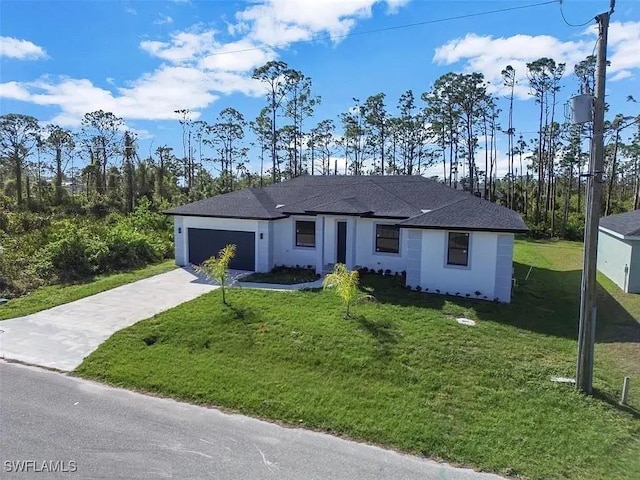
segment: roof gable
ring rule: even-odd
[[[206,216],[236,218],[263,219],[273,219],[287,216],[277,210],[274,202],[264,190],[259,188],[248,188],[212,197],[188,204],[169,209],[164,213],[172,215],[199,216]]]

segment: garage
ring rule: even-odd
[[[225,246],[229,244],[236,244],[236,253],[230,265],[231,269],[255,271],[255,232],[210,229],[188,228],[188,256],[190,264],[200,264],[209,257],[216,255]]]

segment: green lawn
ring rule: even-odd
[[[295,284],[313,282],[318,279],[314,270],[305,268],[296,268],[280,267],[274,269],[270,272],[266,273],[253,273],[240,279],[241,282],[254,282],[261,283],[284,284]]]
[[[66,284],[57,284],[43,287],[25,296],[13,299],[0,307],[0,321],[26,315],[67,303],[126,284],[172,270],[177,267],[172,259],[135,270],[98,276],[80,283]]]
[[[551,383],[551,376],[573,376],[575,365],[577,309],[575,260],[580,258],[579,244],[518,242],[516,255],[517,291],[513,303],[508,305],[408,292],[396,277],[364,276],[363,287],[378,300],[357,306],[354,320],[344,320],[339,302],[331,291],[280,292],[233,289],[229,295],[230,307],[222,307],[218,290],[117,333],[79,366],[78,375],[202,404],[211,404],[293,425],[310,427],[480,469],[527,478],[640,479],[640,421],[637,412],[616,407],[614,399],[625,369],[637,377],[638,364],[620,362],[628,343],[619,337],[622,328],[635,332],[617,302],[630,300],[619,295],[605,298],[615,309],[616,319],[602,322],[606,343],[598,344],[596,382],[598,393],[593,399],[577,393],[572,386]],[[453,319],[462,315],[476,319],[476,327],[459,326]],[[523,281],[530,264],[534,266],[528,281]]]
[[[599,284],[596,359],[596,377],[600,376],[605,382],[613,387],[608,393],[619,395],[624,376],[630,376],[632,385],[630,404],[640,411],[640,295],[625,293],[611,281],[598,273]],[[572,339],[577,337],[577,325],[571,322],[576,321],[579,310],[579,296],[582,262],[582,244],[575,242],[519,242],[516,251],[516,261],[537,267],[531,272],[529,289],[536,295],[553,295],[554,300],[551,308],[556,314],[548,318],[547,327],[557,331],[555,323],[559,329],[566,324],[566,331],[562,334]],[[566,312],[558,308],[557,297],[564,298],[567,306]],[[557,322],[565,316],[569,316],[566,322]],[[548,281],[550,285],[544,285]]]

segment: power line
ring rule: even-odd
[[[562,18],[567,25],[571,27],[582,27],[587,25],[593,22],[595,18],[591,18],[587,21],[583,23],[577,24],[576,24],[569,22],[565,16],[563,9],[563,0],[559,0],[560,13],[561,13]],[[595,47],[594,50],[595,52]]]
[[[377,33],[395,30],[440,23],[457,20],[501,13],[518,10],[533,8],[548,5],[556,2],[559,0],[550,0],[533,4],[497,9],[481,12],[460,15],[399,25],[338,35],[331,35],[326,38],[332,40],[355,36]],[[236,50],[212,53],[206,56],[215,56],[247,52],[264,49],[264,47],[249,47],[251,48],[240,49]],[[269,47],[271,48],[281,48],[298,43],[309,43],[316,39],[303,40],[289,43],[276,44]]]

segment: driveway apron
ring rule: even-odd
[[[30,315],[0,322],[0,357],[64,371],[72,371],[92,352],[115,332],[213,290],[219,287],[203,280],[187,269],[174,270]]]

